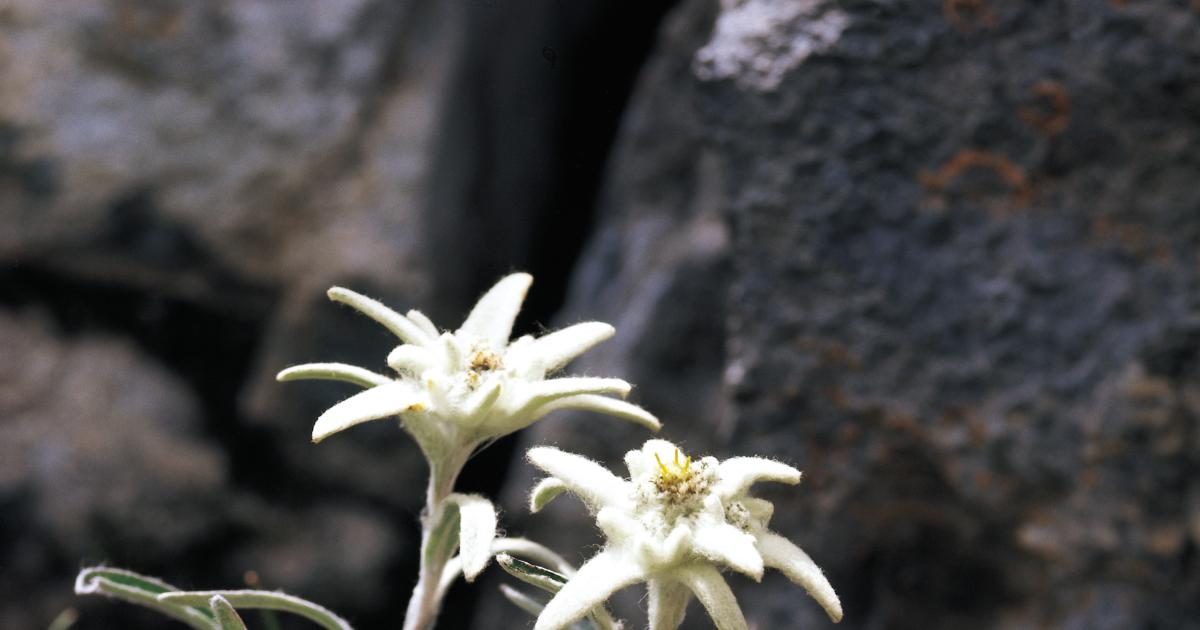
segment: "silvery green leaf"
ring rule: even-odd
[[[207,602],[201,602],[197,605],[188,605],[162,602],[157,599],[158,595],[179,590],[174,587],[155,578],[120,569],[101,567],[92,567],[81,570],[76,579],[74,592],[79,595],[104,595],[150,608],[200,630],[213,630],[216,626],[215,616],[207,607]]]
[[[536,600],[529,596],[507,585],[501,584],[499,588],[502,595],[517,607],[535,617],[539,615],[544,608],[545,604]]]
[[[559,495],[568,490],[567,484],[554,477],[547,477],[536,484],[530,494],[529,507],[531,512],[535,513],[539,512],[542,508]]]
[[[219,595],[214,595],[209,601],[209,606],[216,616],[218,627],[222,630],[247,630],[245,624],[235,610],[225,598]]]
[[[491,502],[479,495],[468,495],[455,493],[447,496],[447,507],[456,506],[460,514],[460,524],[459,547],[464,576],[468,582],[472,581],[486,566],[492,555],[492,543],[496,536],[496,526],[497,522],[495,509]]]
[[[498,564],[511,575],[522,581],[551,593],[558,593],[569,581],[567,577],[560,573],[513,557],[508,554],[497,554],[496,559]],[[615,621],[602,604],[603,600],[586,614],[598,630],[619,630],[622,625]]]
[[[206,591],[171,592],[162,594],[156,597],[161,603],[189,606],[208,605],[214,596],[221,596],[231,605],[237,608],[278,610],[301,616],[328,630],[352,630],[351,625],[331,611],[315,603],[282,592],[255,590],[218,590]]]

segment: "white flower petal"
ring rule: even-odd
[[[730,588],[717,570],[710,565],[702,563],[681,566],[671,573],[694,593],[704,606],[712,619],[718,630],[748,630],[747,622]]]
[[[533,277],[525,273],[515,273],[503,278],[481,297],[458,332],[490,342],[494,351],[504,349],[511,335],[513,325]]]
[[[314,379],[343,381],[370,388],[392,382],[392,379],[361,367],[339,363],[311,363],[291,367],[279,372],[276,378],[279,382]]]
[[[536,339],[523,350],[522,354],[527,355],[546,373],[553,372],[561,368],[578,356],[599,343],[608,339],[616,332],[610,324],[599,322],[583,322],[548,334]]]
[[[534,630],[560,630],[579,620],[610,597],[614,592],[644,577],[640,568],[634,563],[609,551],[602,551],[586,562],[579,570],[548,603],[536,622]]]
[[[655,416],[637,405],[622,400],[595,394],[580,394],[557,399],[538,408],[534,415],[534,420],[538,419],[555,411],[567,409],[576,409],[596,412],[630,421],[655,431],[661,429],[661,424]]]
[[[649,598],[649,630],[676,630],[683,621],[687,606],[692,596],[690,591],[680,583],[669,579],[652,579],[647,582]]]
[[[770,459],[754,457],[735,457],[721,462],[719,466],[719,479],[714,488],[714,493],[726,501],[745,493],[753,483],[764,480],[793,484],[799,483],[802,476],[801,472],[790,466]]]
[[[457,506],[460,514],[459,556],[461,560],[464,576],[468,582],[472,581],[486,566],[492,555],[492,545],[496,535],[496,514],[492,503],[481,495],[452,493],[447,497],[447,501]]]
[[[568,489],[565,483],[554,477],[547,477],[536,484],[530,494],[529,505],[531,513],[537,513],[546,505],[555,498]]]
[[[448,372],[457,372],[463,369],[465,365],[463,357],[465,350],[457,337],[449,332],[443,333],[440,338],[444,361],[445,362],[444,369]]]
[[[372,299],[345,288],[333,287],[327,293],[329,299],[352,307],[385,327],[404,342],[419,345],[427,344],[431,339],[420,327],[401,314]]]
[[[758,534],[758,548],[766,565],[782,572],[793,582],[803,587],[824,609],[832,621],[837,622],[841,620],[843,614],[840,602],[834,590],[820,569],[806,553],[787,539],[772,532],[766,531]]]
[[[410,344],[403,344],[392,350],[387,357],[386,361],[389,367],[398,372],[406,372],[417,377],[432,366],[432,357],[426,348]]]
[[[325,411],[315,423],[312,435],[313,442],[319,442],[330,435],[367,421],[398,415],[405,412],[423,410],[427,404],[425,396],[407,382],[393,381],[385,384],[366,390],[347,399]]]
[[[627,547],[631,546],[632,542],[643,539],[643,526],[623,510],[611,506],[607,506],[600,509],[595,516],[596,523],[609,541],[618,541],[623,545]]]
[[[624,480],[617,477],[604,467],[581,456],[564,452],[552,447],[533,447],[527,454],[529,461],[551,476],[557,478],[564,483],[590,507],[596,509],[606,505],[627,505],[632,493],[632,486]]]
[[[746,575],[759,582],[763,573],[764,561],[756,547],[754,537],[727,523],[714,524],[697,527],[694,536],[694,546],[706,559],[717,562]]]
[[[550,379],[533,383],[526,388],[524,394],[530,399],[529,406],[539,406],[563,397],[584,394],[596,394],[613,393],[623,396],[630,392],[631,386],[624,380],[613,378],[584,377],[567,377]]]
[[[440,336],[440,332],[435,324],[425,315],[416,309],[410,310],[406,313],[407,318],[415,324],[432,339],[436,338]]]

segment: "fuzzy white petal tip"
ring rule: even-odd
[[[515,273],[501,279],[479,299],[458,332],[463,334],[490,342],[494,348],[502,348],[507,344],[517,315],[527,292],[532,282],[532,276],[526,273]]]
[[[782,572],[793,582],[802,587],[820,604],[832,621],[839,622],[843,615],[842,607],[834,589],[815,562],[804,551],[787,539],[772,532],[764,532],[758,536],[758,546],[766,565]]]

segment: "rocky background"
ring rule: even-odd
[[[390,0],[0,0],[0,628],[40,628],[69,606],[81,613],[76,628],[171,627],[130,606],[74,598],[70,583],[79,566],[106,561],[200,589],[254,583],[318,599],[365,628],[397,626],[413,579],[424,469],[415,446],[386,422],[357,428],[314,448],[307,437],[318,412],[350,392],[335,384],[275,384],[280,367],[317,358],[380,366],[390,343],[384,330],[323,298],[326,286],[344,284],[452,327],[481,290],[513,268],[537,278],[519,328],[529,332],[590,318],[613,322],[619,335],[572,368],[637,382],[634,398],[666,421],[665,435],[694,452],[770,454],[805,470],[802,486],[764,489],[778,506],[775,528],[808,549],[843,597],[846,628],[1179,628],[1200,618],[1200,4],[1186,0],[944,0],[687,0],[637,3]],[[525,445],[550,442],[615,464],[645,433],[601,417],[559,417],[491,447],[469,465],[461,487],[500,496],[508,532],[533,535],[581,560],[598,540],[581,507],[565,499],[533,519],[522,504],[533,473],[520,457]],[[757,584],[731,579],[754,628],[830,627],[819,608],[779,574]],[[478,584],[454,587],[443,628],[521,628],[530,622],[495,594],[495,569]],[[632,590],[617,607],[638,628],[645,600]],[[694,603],[686,627],[710,627]]]

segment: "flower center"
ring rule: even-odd
[[[501,356],[487,348],[479,348],[474,351],[469,360],[467,367],[467,374],[469,386],[473,389],[479,385],[480,380],[484,374],[501,369],[502,365]]]
[[[698,469],[691,466],[691,457],[685,457],[681,464],[679,450],[675,449],[673,462],[665,464],[656,453],[655,457],[659,470],[653,481],[654,485],[658,492],[660,497],[669,503],[683,503],[695,497],[702,495],[708,490],[709,482],[708,476],[700,473]]]

